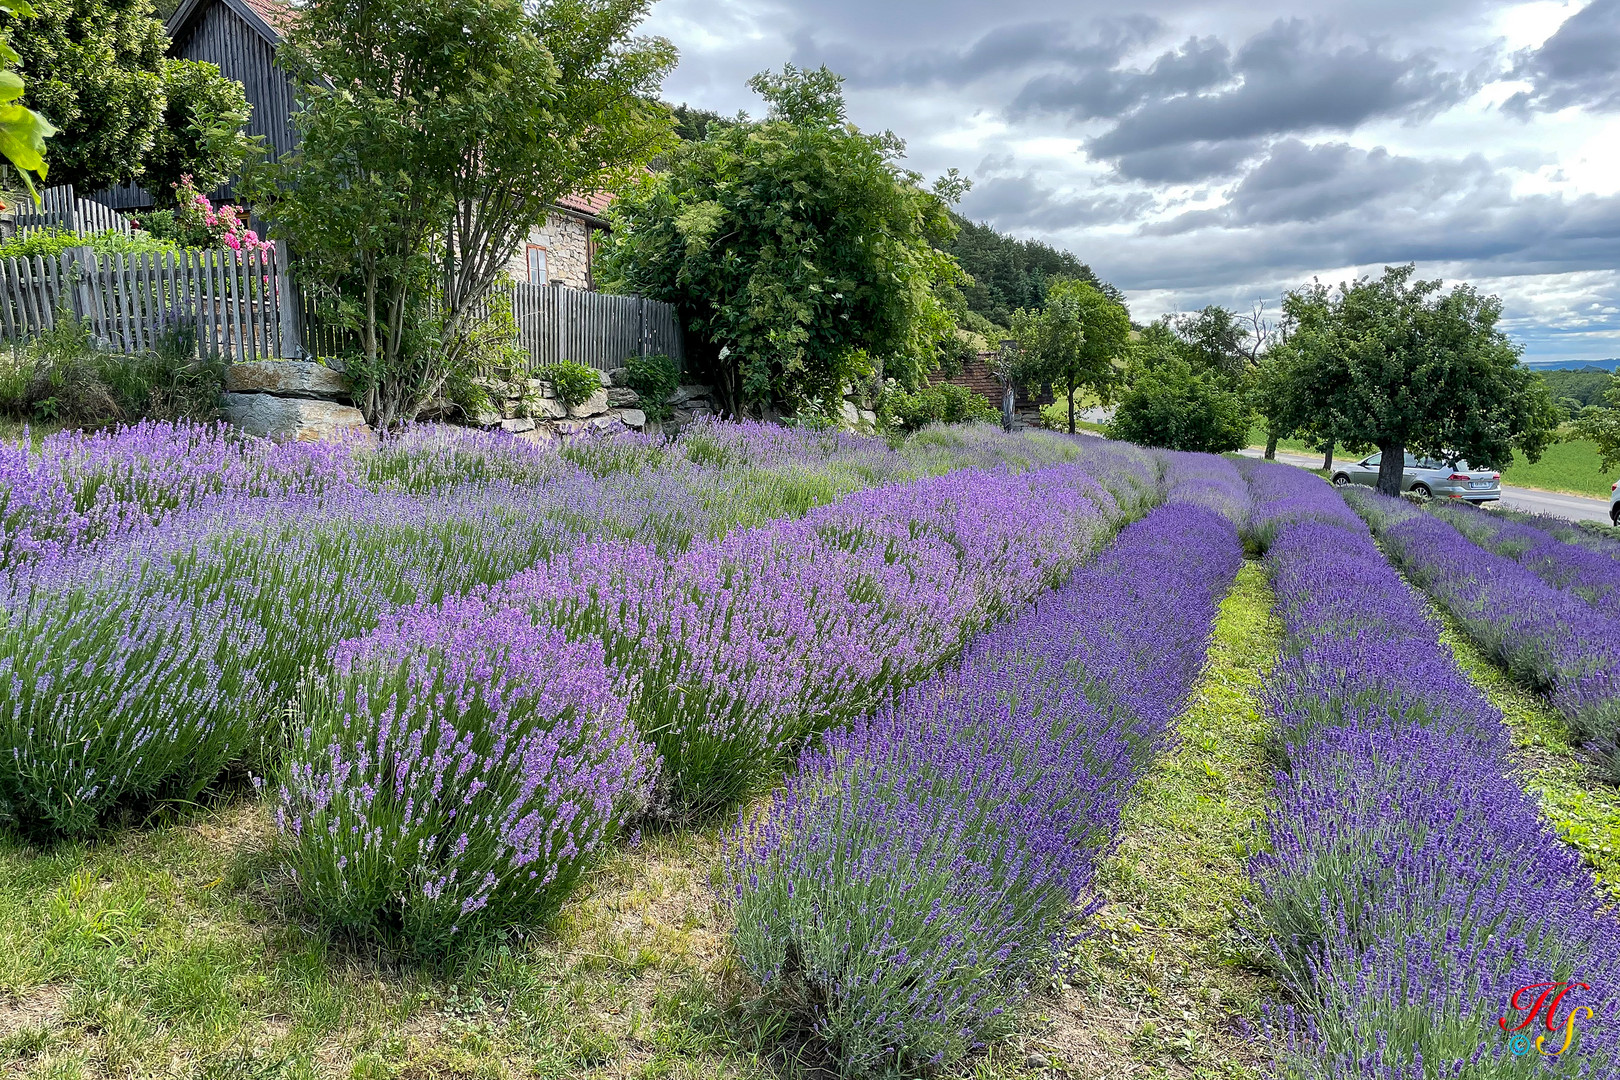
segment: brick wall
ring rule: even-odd
[[[995,408],[999,411],[1001,407],[1001,386],[992,373],[987,362],[995,354],[982,354],[977,360],[965,362],[959,375],[946,381],[964,387],[981,395]],[[1052,403],[1055,399],[1050,386],[1038,387],[1016,387],[1015,408],[1020,417],[1031,423],[1038,423],[1041,406]]]

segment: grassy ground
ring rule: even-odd
[[[1509,484],[1597,497],[1607,498],[1617,475],[1602,470],[1597,445],[1584,439],[1552,444],[1538,463],[1531,465],[1521,453],[1516,453],[1514,463],[1503,472],[1504,482]]]
[[[1251,891],[1245,853],[1266,804],[1274,770],[1264,746],[1268,729],[1255,696],[1275,656],[1281,631],[1271,615],[1273,598],[1260,564],[1248,563],[1222,606],[1209,661],[1192,706],[1179,723],[1180,744],[1144,780],[1126,810],[1119,849],[1099,872],[1099,890],[1107,906],[1095,918],[1094,934],[1078,949],[1075,973],[1030,1048],[1070,1075],[1084,1077],[1253,1077],[1261,1075],[1263,1058],[1236,1021],[1258,1018],[1260,1001],[1275,989],[1244,945],[1254,939],[1243,910]]]
[[[1455,621],[1443,616],[1447,627],[1442,639],[1452,648],[1461,667],[1503,713],[1514,738],[1516,763],[1525,788],[1540,800],[1544,816],[1565,841],[1580,851],[1615,898],[1620,901],[1620,790],[1608,782],[1573,749],[1567,725],[1539,696],[1518,685],[1476,647]]]
[[[12,844],[0,850],[0,1075],[49,1077],[366,1078],[628,1077],[717,1078],[769,1076],[752,1047],[769,1035],[749,1027],[722,912],[709,882],[718,842],[711,832],[654,837],[607,860],[549,934],[495,943],[450,970],[432,971],[380,961],[323,938],[283,908],[286,893],[267,854],[271,830],[262,806],[238,802],[169,827],[123,833],[95,847],[71,846],[38,853]]]

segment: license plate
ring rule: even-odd
[[[1469,490],[1485,490],[1494,487],[1494,481],[1471,481],[1468,485]]]

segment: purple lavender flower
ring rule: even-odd
[[[1282,1077],[1518,1077],[1525,1072],[1497,1024],[1521,985],[1574,978],[1592,985],[1577,1002],[1597,1013],[1568,1056],[1556,1060],[1557,1075],[1612,1078],[1620,1066],[1620,931],[1580,858],[1554,835],[1511,774],[1503,719],[1457,667],[1420,599],[1383,560],[1366,529],[1327,485],[1285,466],[1248,466],[1258,516],[1274,510],[1281,522],[1256,522],[1256,532],[1272,537],[1268,559],[1286,632],[1283,656],[1267,684],[1268,711],[1278,725],[1287,763],[1267,825],[1270,847],[1251,861],[1276,965],[1291,995],[1305,1007],[1271,1012],[1267,1021]],[[1393,553],[1458,601],[1472,561],[1493,560],[1434,518],[1390,500],[1357,497]],[[1476,582],[1490,589],[1510,576],[1493,562]]]
[[[1218,603],[1242,559],[1242,548],[1230,519],[1184,503],[1165,507],[1126,529],[1101,557],[1028,611],[973,641],[958,667],[921,685],[802,754],[798,771],[761,817],[744,816],[727,843],[727,879],[743,964],[774,994],[803,1008],[848,1075],[944,1065],[995,1033],[1041,969],[1059,961],[1089,905],[1085,889],[1116,828],[1120,803],[1166,735],[1198,675]],[[1190,475],[1172,462],[1170,491]]]

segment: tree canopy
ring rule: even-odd
[[[1149,335],[1151,359],[1137,358],[1128,390],[1124,393],[1107,429],[1108,437],[1175,450],[1220,453],[1237,450],[1247,442],[1250,417],[1244,395],[1214,371],[1196,369],[1158,332]]]
[[[1070,433],[1075,432],[1074,395],[1079,388],[1088,389],[1107,402],[1121,378],[1120,364],[1128,349],[1131,330],[1129,316],[1120,304],[1088,281],[1063,278],[1050,283],[1044,307],[1035,311],[1021,309],[1013,314],[1013,332],[1023,356],[1019,376],[1030,383],[1053,383],[1066,389],[1068,400],[1068,424]]]
[[[756,76],[749,84],[769,105],[766,118],[709,127],[706,140],[681,144],[667,157],[667,168],[614,206],[615,229],[600,258],[600,279],[607,287],[676,304],[688,333],[688,369],[713,384],[733,412],[835,407],[845,385],[881,374],[915,387],[931,368],[954,332],[954,321],[935,287],[959,279],[960,271],[944,251],[954,232],[946,200],[900,164],[904,145],[890,133],[866,134],[847,121],[841,78],[829,71],[789,67]]]
[[[1502,302],[1463,284],[1444,292],[1441,281],[1415,280],[1415,266],[1388,267],[1379,278],[1363,277],[1332,290],[1319,283],[1288,294],[1283,300],[1291,336],[1268,375],[1283,382],[1273,389],[1291,425],[1343,443],[1376,445],[1383,453],[1379,489],[1398,495],[1406,452],[1441,458],[1455,455],[1483,468],[1506,465],[1516,448],[1535,461],[1553,438],[1558,418],[1544,383],[1519,362],[1519,349],[1497,328]]]
[[[30,20],[15,42],[26,87],[23,100],[60,128],[50,142],[51,182],[71,184],[85,193],[132,180],[145,183],[161,199],[182,173],[191,173],[206,191],[236,171],[249,147],[241,132],[249,114],[241,85],[223,78],[215,65],[166,58],[167,37],[148,0],[36,0],[37,18]]]
[[[305,0],[281,60],[299,86],[299,149],[278,162],[261,197],[264,212],[297,253],[310,287],[330,317],[356,334],[352,367],[369,420],[387,427],[406,421],[470,366],[482,339],[478,312],[515,250],[563,194],[620,186],[672,141],[668,112],[654,97],[676,54],[666,40],[634,36],[651,0],[553,0],[527,5],[517,0]]]

